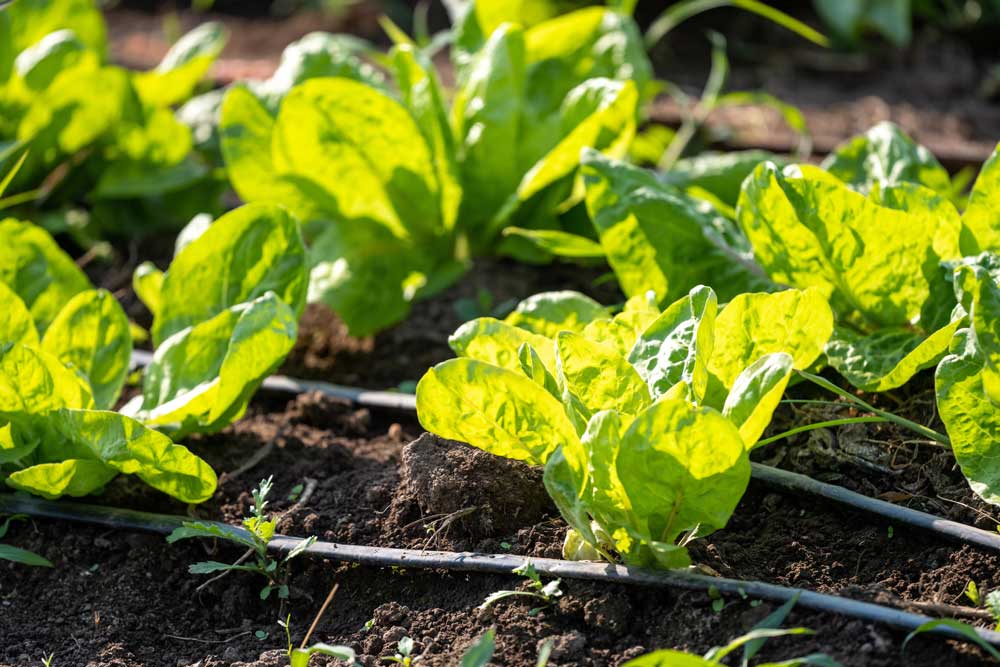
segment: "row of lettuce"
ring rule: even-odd
[[[453,95],[446,94],[426,50],[397,33],[383,73],[360,57],[363,47],[347,37],[314,34],[289,47],[274,77],[196,96],[176,113],[222,46],[218,27],[203,27],[183,38],[157,70],[136,73],[106,64],[103,25],[89,1],[63,0],[46,4],[17,2],[0,12],[0,104],[5,110],[0,159],[24,159],[8,186],[43,197],[50,213],[83,196],[93,217],[147,223],[138,210],[195,218],[182,230],[168,271],[142,264],[134,277],[134,289],[152,313],[153,361],[142,374],[141,391],[118,410],[133,348],[129,321],[112,295],[95,288],[41,225],[9,219],[0,223],[0,299],[8,317],[0,323],[0,464],[7,485],[48,497],[87,495],[126,472],[185,502],[204,502],[216,489],[213,470],[178,442],[192,433],[217,431],[241,416],[256,389],[292,349],[305,302],[325,301],[358,333],[370,333],[403,319],[413,303],[458,280],[476,256],[498,253],[528,262],[566,261],[609,265],[628,301],[618,313],[577,293],[547,293],[525,301],[504,321],[484,317],[464,325],[450,340],[458,358],[430,370],[417,387],[418,416],[427,430],[545,468],[545,484],[571,528],[567,554],[673,567],[687,565],[686,542],[724,526],[749,482],[749,457],[794,374],[829,366],[862,391],[888,391],[935,365],[937,404],[961,469],[982,499],[999,504],[1000,302],[1000,158],[989,159],[967,198],[929,152],[886,123],[842,146],[820,166],[783,164],[757,152],[692,157],[660,175],[624,162],[652,86],[650,68],[631,17],[599,6],[523,25],[503,21],[487,1],[469,5],[452,35]],[[227,177],[246,205],[212,221]]]

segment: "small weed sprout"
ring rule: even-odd
[[[415,664],[421,660],[421,655],[413,656],[414,646],[414,641],[411,637],[405,636],[399,640],[397,647],[397,652],[392,656],[383,657],[382,661],[398,664],[404,667],[409,667]]]
[[[52,662],[54,658],[54,653],[51,653],[47,656],[43,656],[41,660],[43,667],[52,667]]]
[[[560,588],[561,580],[555,579],[546,584],[542,582],[539,574],[529,560],[522,566],[515,568],[512,572],[528,579],[531,590],[526,591],[510,590],[501,590],[489,595],[479,607],[479,609],[485,609],[497,602],[508,597],[521,596],[531,597],[540,600],[544,603],[530,610],[528,616],[534,616],[547,607],[553,604],[557,598],[563,594]]]
[[[229,529],[216,525],[197,522],[186,522],[167,537],[169,544],[184,539],[202,537],[219,538],[245,546],[249,551],[233,564],[214,561],[197,562],[189,567],[189,573],[197,574],[227,573],[233,571],[254,572],[266,578],[267,583],[260,592],[260,599],[267,600],[276,588],[279,599],[286,600],[289,596],[287,564],[314,543],[316,538],[312,536],[302,541],[286,556],[279,561],[268,555],[268,545],[274,536],[277,520],[267,516],[266,509],[268,504],[267,497],[273,486],[272,477],[261,481],[257,489],[252,492],[253,499],[252,516],[243,519],[243,530]],[[253,562],[244,563],[252,557]]]

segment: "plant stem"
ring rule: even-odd
[[[759,447],[796,434],[827,427],[860,423],[888,423],[890,420],[880,416],[878,417],[857,417],[836,419],[813,423],[798,427],[789,430],[757,442],[753,447]]]
[[[854,405],[882,417],[886,420],[908,429],[928,439],[950,446],[950,441],[947,436],[927,427],[889,412],[877,408],[856,396],[850,392],[841,388],[822,377],[803,371],[796,371],[801,377],[842,397]]]

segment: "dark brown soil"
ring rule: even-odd
[[[409,445],[421,431],[410,416],[371,412],[318,396],[302,396],[286,404],[262,397],[247,417],[217,436],[193,438],[189,444],[221,473],[217,496],[196,511],[198,516],[235,522],[248,511],[251,489],[260,477],[274,475],[273,511],[283,512],[281,532],[349,543],[558,556],[565,527],[546,497],[536,470],[426,435]],[[40,520],[16,526],[8,542],[39,552],[57,564],[53,571],[0,564],[1,665],[37,665],[42,654],[56,653],[55,665],[174,667],[178,665],[283,665],[283,632],[276,624],[278,604],[258,600],[259,580],[240,572],[196,592],[206,578],[185,573],[189,563],[206,559],[237,559],[240,549],[193,541],[169,546],[159,537]],[[487,612],[476,607],[495,590],[522,585],[516,577],[373,569],[303,560],[292,569],[292,628],[297,643],[334,581],[341,587],[313,639],[353,645],[366,665],[377,665],[403,635],[414,637],[427,665],[455,665],[461,653],[489,627],[497,627],[497,665],[533,665],[539,643],[554,639],[553,665],[615,665],[651,649],[677,647],[700,653],[749,629],[773,608],[770,604],[732,598],[717,612],[707,595],[566,581],[559,604],[531,618],[528,602],[501,602]],[[962,603],[961,591],[971,578],[985,591],[1000,585],[998,556],[940,541],[808,499],[776,494],[752,484],[729,527],[701,541],[693,551],[697,561],[721,573],[831,592],[863,599]],[[986,665],[977,649],[933,639],[919,639],[901,656],[902,633],[850,619],[802,611],[794,613],[788,622],[817,630],[816,637],[776,641],[764,650],[770,660],[823,650],[847,665]],[[110,486],[101,502],[147,510],[183,513],[184,508],[123,477]],[[300,484],[313,493],[298,505],[287,495]],[[252,468],[242,469],[264,447],[263,456]]]

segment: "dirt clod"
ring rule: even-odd
[[[547,514],[554,514],[555,510],[544,489],[540,472],[520,462],[499,458],[461,443],[446,440],[430,434],[425,434],[403,449],[400,476],[401,491],[393,500],[393,518],[402,524],[413,523],[414,505],[427,521],[438,521],[442,529],[447,521],[450,535],[483,537],[500,532],[509,532],[522,525],[539,521]],[[448,518],[457,515],[462,516],[450,523]]]

